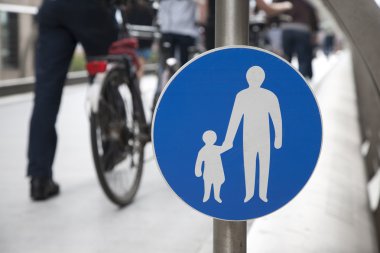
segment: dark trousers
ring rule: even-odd
[[[45,0],[40,9],[38,16],[38,21],[39,35],[36,47],[36,55],[35,70],[36,80],[34,106],[31,119],[28,152],[28,160],[29,160],[27,172],[28,176],[37,177],[52,177],[52,168],[57,142],[57,137],[55,125],[60,104],[63,87],[73,54],[76,46],[78,42],[82,44],[87,56],[106,55],[110,45],[117,37],[117,27],[111,11],[102,0]]]
[[[328,56],[333,52],[334,48],[334,44],[335,38],[333,34],[327,34],[325,38],[324,37],[323,46],[323,51],[326,56]]]
[[[308,78],[312,78],[313,74],[312,68],[313,48],[311,38],[311,32],[286,29],[283,32],[282,42],[285,58],[290,62],[293,57],[296,53],[299,64],[299,70],[303,76]]]
[[[195,45],[195,38],[190,36],[177,34],[168,33],[164,33],[162,34],[161,43],[161,49],[166,59],[175,56],[175,52],[178,48],[180,55],[180,64],[181,66],[186,63],[189,59],[189,48]]]
[[[213,24],[208,24],[206,27],[205,31],[206,39],[205,43],[207,51],[215,48],[215,25]]]

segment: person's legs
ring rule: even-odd
[[[268,184],[269,176],[270,156],[270,147],[269,143],[266,143],[262,145],[260,150],[258,154],[259,158],[259,169],[260,173],[259,179],[260,177],[259,186],[259,196],[262,201],[267,202],[268,202],[267,196]]]
[[[304,77],[308,78],[312,78],[313,75],[312,70],[312,50],[313,50],[311,42],[311,36],[310,32],[306,32],[300,31],[296,33],[296,48],[297,56],[299,64],[299,70]]]
[[[173,57],[174,57],[175,51],[175,44],[174,35],[170,33],[163,33],[161,37],[160,44],[160,55],[161,53],[160,61],[160,65],[165,66],[166,62],[167,59]]]
[[[254,196],[255,184],[256,167],[256,163],[257,151],[248,148],[248,145],[244,145],[244,165],[245,179],[245,183],[246,195],[244,200],[245,204],[247,202]]]
[[[209,200],[211,189],[212,184],[211,184],[210,180],[208,180],[204,179],[204,193],[203,202],[205,202]]]
[[[293,37],[293,33],[291,30],[287,30],[285,29],[282,33],[282,45],[285,59],[290,62],[293,56],[294,52],[294,46],[295,48]]]
[[[220,197],[220,193],[221,185],[223,185],[219,183],[215,183],[213,184],[214,188],[214,196],[215,200],[219,203],[222,203],[222,201]]]
[[[215,48],[215,25],[213,24],[208,24],[206,27],[205,32],[206,38],[205,45],[207,50],[210,50]]]
[[[28,157],[29,160],[27,172],[28,176],[34,178],[38,177],[52,179],[52,166],[56,148],[57,138],[55,126],[57,115],[59,108],[63,86],[76,43],[71,33],[59,25],[55,17],[56,5],[51,1],[47,1],[42,7],[39,14],[39,37],[37,42],[36,55],[36,81],[34,105],[30,126]]]
[[[166,60],[169,58],[174,57],[174,50],[175,50],[174,46],[174,42],[173,35],[170,33],[164,33],[161,35],[160,44],[159,62],[158,71],[158,83],[155,95],[155,99],[154,106],[165,84],[163,82],[164,78],[162,76],[165,70],[166,64]]]
[[[189,59],[189,48],[195,45],[195,38],[194,38],[190,36],[180,35],[176,35],[178,41],[178,45],[180,52],[180,62],[181,66],[185,64]]]

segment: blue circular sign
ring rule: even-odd
[[[319,109],[315,98],[310,88],[301,75],[290,65],[278,56],[260,49],[249,47],[224,47],[207,52],[189,62],[176,73],[162,93],[154,114],[152,133],[155,156],[163,176],[175,193],[190,206],[207,215],[224,220],[246,220],[266,215],[284,206],[299,193],[309,179],[316,165],[320,153],[322,138],[322,125]]]

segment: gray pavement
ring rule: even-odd
[[[0,253],[27,252],[162,252],[169,253],[212,252],[212,223],[211,219],[194,211],[177,198],[164,181],[153,160],[151,145],[146,146],[146,161],[141,187],[133,204],[123,209],[119,209],[108,201],[102,193],[97,181],[91,155],[88,120],[85,111],[85,101],[86,85],[65,88],[57,126],[60,138],[54,167],[55,177],[62,187],[62,194],[53,200],[41,203],[33,203],[28,196],[28,182],[25,176],[27,135],[32,99],[32,94],[9,97],[0,99],[0,211]],[[316,62],[318,80],[313,82],[321,106],[325,129],[323,152],[315,173],[303,192],[290,204],[274,214],[254,221],[248,237],[249,252],[375,252],[372,224],[365,193],[364,167],[359,152],[360,143],[352,80],[346,73],[350,70],[348,55],[329,61],[319,57]],[[148,76],[143,79],[142,89],[145,101],[149,101],[155,82],[154,76]],[[148,114],[150,105],[146,102]]]
[[[316,93],[320,107],[323,123],[323,145],[321,155],[314,173],[302,192],[288,205],[271,215],[255,221],[248,235],[248,246],[249,252],[277,252],[288,253],[301,252],[305,253],[320,252],[368,253],[373,252],[378,252],[373,222],[373,218],[370,214],[366,185],[365,169],[360,151],[361,144],[356,103],[355,87],[353,81],[352,70],[349,55],[345,54],[325,78]]]
[[[0,178],[0,253],[17,252],[23,253],[61,252],[199,252],[212,233],[212,224],[209,219],[189,208],[175,196],[164,181],[154,163],[151,146],[147,146],[146,164],[141,187],[133,204],[123,209],[119,209],[108,201],[103,194],[97,181],[90,150],[89,127],[84,105],[86,85],[65,88],[57,126],[60,138],[54,167],[55,177],[62,187],[62,194],[53,200],[41,203],[33,203],[28,198],[28,182],[25,177],[27,132],[33,95],[23,95],[0,100],[0,118],[2,118],[0,128],[0,159],[1,163]],[[149,89],[149,85],[155,82],[148,76],[144,81],[143,90]]]

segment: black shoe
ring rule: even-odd
[[[30,190],[31,198],[36,201],[41,200],[45,200],[49,198],[59,194],[59,186],[52,179],[40,178],[32,178],[31,181],[30,186],[31,186]]]

